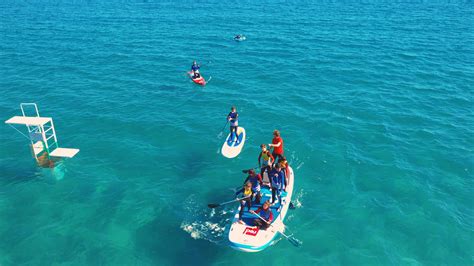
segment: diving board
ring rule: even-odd
[[[35,117],[19,116],[15,116],[4,122],[7,124],[13,124],[31,126],[40,126],[44,125],[48,123],[52,120],[52,118],[46,117]]]
[[[37,105],[34,103],[21,103],[20,106],[22,112],[22,116],[14,116],[7,120],[5,122],[30,140],[34,158],[38,161],[38,157],[46,155],[48,159],[52,157],[61,158],[73,158],[79,151],[79,149],[71,148],[60,148],[59,146],[53,121],[51,117],[40,117]],[[23,125],[27,127],[28,131],[28,135],[24,134],[12,125]],[[35,111],[34,116],[27,116],[25,110],[26,107],[34,107]]]
[[[79,149],[71,148],[57,148],[49,154],[52,157],[60,157],[71,158],[75,156],[79,151]]]

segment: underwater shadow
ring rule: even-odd
[[[137,228],[135,239],[135,248],[137,253],[147,257],[154,265],[209,265],[216,261],[217,256],[216,251],[217,246],[214,244],[205,240],[197,239],[193,239],[185,232],[180,227],[180,223],[174,219],[157,218],[154,220],[138,229]]]

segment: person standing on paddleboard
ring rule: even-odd
[[[280,166],[283,170],[285,174],[285,178],[284,185],[285,189],[283,190],[286,191],[286,187],[289,183],[289,166],[288,161],[287,161],[285,156],[282,156],[281,161],[279,163]]]
[[[199,73],[200,65],[198,65],[196,61],[193,61],[193,63],[191,67],[191,69],[194,75],[194,78],[199,78],[200,76],[200,71]]]
[[[233,140],[234,142],[238,142],[238,114],[235,106],[232,106],[231,108],[231,112],[228,114],[227,119],[230,123],[230,128],[231,140]],[[235,136],[235,140],[234,139],[234,134]],[[235,135],[234,133],[235,131]]]
[[[274,163],[275,165],[281,161],[283,157],[284,152],[283,147],[283,140],[280,135],[280,133],[278,130],[274,130],[273,135],[274,137],[272,141],[272,144],[269,144],[269,147],[273,147],[273,151],[272,154],[274,158]],[[278,158],[278,162],[277,160]]]
[[[260,146],[261,148],[261,152],[258,158],[258,162],[259,166],[261,169],[261,176],[263,177],[264,172],[266,169],[268,173],[269,172],[271,168],[268,167],[274,164],[273,163],[275,159],[271,153],[271,152],[267,150],[267,148],[265,144],[261,144]]]
[[[285,177],[284,172],[279,164],[277,164],[275,168],[273,168],[269,174],[270,181],[271,185],[272,195],[272,200],[271,202],[273,205],[278,197],[278,199],[281,207],[281,192],[284,188],[284,181]]]

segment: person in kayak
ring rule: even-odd
[[[259,154],[258,161],[259,166],[261,170],[261,175],[262,177],[264,172],[266,169],[268,173],[270,171],[269,166],[273,165],[274,160],[275,160],[273,156],[270,151],[268,151],[267,147],[264,143],[260,145],[261,149],[261,153]]]
[[[280,135],[280,133],[278,130],[274,130],[273,135],[274,137],[272,141],[272,144],[269,144],[269,147],[273,147],[273,151],[272,154],[275,160],[274,159],[274,164],[276,164],[280,161],[284,153],[283,146],[283,140]],[[277,161],[278,158],[278,162]]]
[[[254,224],[257,228],[265,230],[268,228],[273,220],[273,215],[271,210],[270,209],[270,204],[267,200],[263,205],[263,206],[258,208],[256,211],[250,210],[249,212],[253,214],[258,214],[260,217],[254,220]]]
[[[195,79],[200,77],[200,71],[199,73],[200,65],[198,65],[196,61],[193,61],[193,63],[191,67],[191,71],[192,71],[194,76],[193,78]]]
[[[238,141],[238,114],[235,106],[232,106],[231,108],[231,112],[228,114],[227,119],[230,123],[230,128],[231,140],[232,140],[237,143]],[[234,141],[234,137],[235,135],[235,139]]]
[[[278,163],[275,168],[273,168],[269,175],[271,185],[272,195],[272,202],[270,203],[274,204],[277,196],[281,207],[281,192],[284,188],[283,181],[284,183],[285,176],[284,172]]]
[[[247,206],[248,210],[249,211],[250,211],[252,204],[252,199],[253,195],[252,184],[249,180],[244,185],[242,189],[238,190],[235,195],[238,196],[240,193],[241,197],[240,203],[239,220],[240,224],[242,221],[242,216],[244,211],[245,205]]]
[[[250,169],[248,173],[250,173],[249,174],[245,180],[244,183],[250,182],[252,185],[252,189],[253,195],[252,193],[252,198],[255,198],[255,202],[256,204],[260,204],[261,196],[260,192],[262,183],[262,178],[260,174],[256,174],[256,173],[254,169]]]

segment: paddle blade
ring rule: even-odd
[[[288,237],[288,241],[296,247],[300,247],[302,244],[303,243],[299,240],[293,237]]]
[[[243,173],[248,174],[250,170],[258,170],[256,169],[261,168],[257,166],[257,167],[252,168],[250,169],[246,169],[242,170]]]
[[[210,203],[212,204],[208,204],[208,207],[211,208],[215,208],[220,206],[220,204],[214,204]]]

